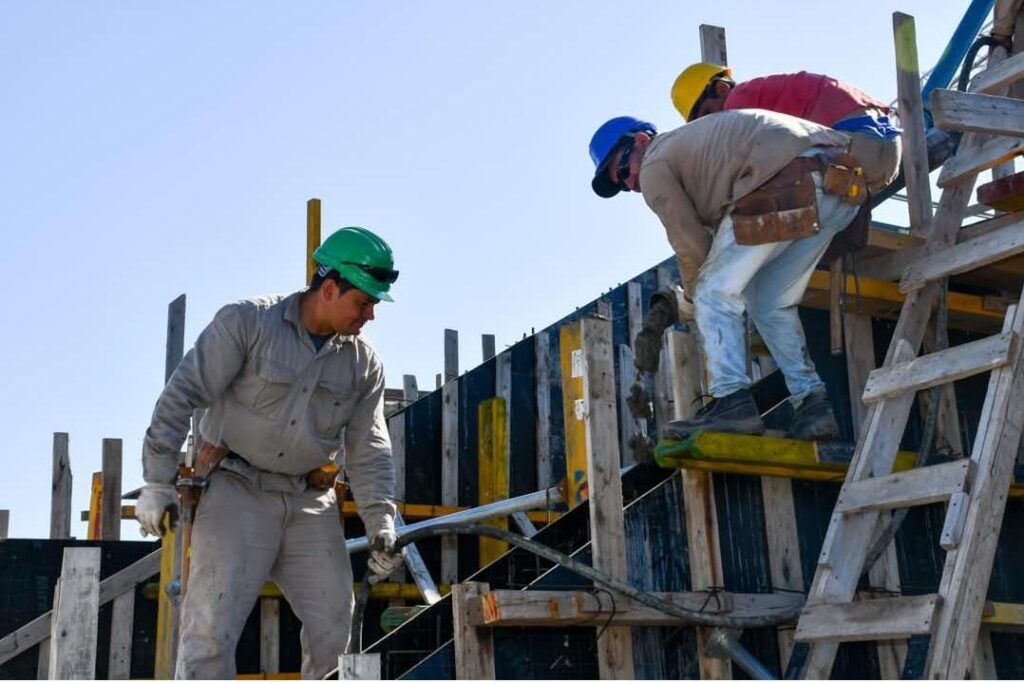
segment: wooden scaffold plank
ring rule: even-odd
[[[99,600],[100,548],[76,548],[70,547],[65,549],[60,577],[55,594],[54,607],[50,633],[50,678],[60,680],[90,680],[95,678]]]

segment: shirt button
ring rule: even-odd
[[[283,452],[279,452],[277,455],[279,458],[284,456],[284,454]]]

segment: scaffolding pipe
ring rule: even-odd
[[[731,659],[753,678],[761,680],[778,680],[775,676],[748,650],[739,642],[740,632],[733,629],[717,628],[710,633],[706,648],[706,654],[711,657],[721,659]]]
[[[395,531],[400,537],[414,531],[444,525],[473,523],[510,515],[517,512],[540,509],[550,509],[563,502],[563,497],[557,486],[548,489],[496,502],[399,527]],[[364,536],[346,541],[347,550],[350,554],[368,550],[368,539]]]

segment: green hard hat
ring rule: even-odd
[[[320,265],[337,271],[340,276],[371,296],[384,301],[394,301],[388,293],[390,286],[398,278],[398,271],[393,269],[394,264],[392,251],[386,242],[372,232],[361,227],[350,226],[339,229],[328,237],[313,253],[314,260]]]

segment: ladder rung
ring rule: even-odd
[[[923,287],[930,282],[949,276],[973,270],[993,262],[1024,252],[1024,219],[1005,227],[930,254],[910,264],[906,269],[899,285],[899,291],[906,293]]]
[[[991,95],[964,93],[960,91],[936,89],[931,93],[931,110],[936,127],[946,130],[957,131],[965,131],[996,135],[1024,136],[1024,101]]]
[[[918,391],[978,374],[1008,364],[1017,342],[1017,336],[1013,331],[1002,333],[892,365],[876,369],[869,374],[862,397],[864,404],[870,404],[902,394]]]
[[[939,603],[939,596],[935,594],[917,596],[906,596],[866,600],[844,604],[822,604],[805,607],[795,631],[795,640],[805,642],[833,641],[838,642],[903,639],[913,635],[930,633],[934,614]]]
[[[846,483],[840,492],[835,511],[847,514],[868,510],[880,511],[928,504],[945,500],[966,488],[971,460],[965,458],[954,461],[895,473],[887,476],[877,477]]]
[[[1023,78],[1024,78],[1024,53],[1019,53],[1008,58],[996,65],[986,69],[974,77],[969,83],[968,91],[978,93],[994,93]]]
[[[937,184],[940,188],[946,189],[967,178],[995,167],[1024,153],[1024,140],[1013,138],[998,136],[987,141],[976,149],[960,150],[943,164],[942,169],[938,177]]]

